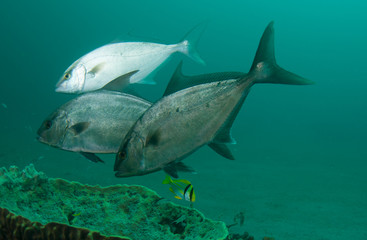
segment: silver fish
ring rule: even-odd
[[[204,63],[196,51],[195,46],[202,32],[204,25],[201,24],[189,31],[182,41],[176,44],[169,45],[149,42],[124,42],[109,44],[101,47],[85,55],[76,61],[66,70],[56,86],[56,92],[73,93],[80,93],[92,91],[103,88],[109,90],[115,90],[119,91],[124,88],[129,84],[137,83],[150,84],[156,83],[151,79],[146,78],[175,52],[180,52],[188,56],[197,62]]]
[[[114,168],[116,177],[126,177],[138,175],[143,175],[163,169],[173,177],[177,177],[177,171],[182,170],[186,171],[191,170],[180,161],[205,144],[209,144],[220,152],[227,149],[226,144],[235,142],[231,136],[231,127],[252,86],[256,83],[275,83],[301,85],[312,84],[313,82],[289,72],[283,69],[276,64],[274,53],[274,35],[272,21],[265,30],[260,42],[253,64],[248,74],[242,77],[223,81],[217,81],[199,84],[173,93],[164,97],[144,112],[125,137],[116,156]]]
[[[116,92],[102,90],[97,92],[87,93],[82,95],[64,104],[46,118],[38,130],[38,141],[61,149],[80,153],[89,159],[96,162],[101,161],[94,153],[116,153],[124,136],[145,110],[151,106],[151,103],[137,97],[127,94]]]

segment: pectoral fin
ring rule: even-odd
[[[96,77],[94,76],[97,75],[99,71],[100,72],[103,69],[106,64],[107,63],[103,62],[101,63],[100,63],[95,66],[89,71],[87,73],[88,77],[92,78]]]
[[[69,128],[75,135],[78,135],[84,131],[89,127],[90,123],[91,122],[80,122],[75,124]]]
[[[104,161],[102,160],[97,156],[93,153],[81,152],[80,153],[80,154],[91,161],[96,163],[100,162],[104,163]]]
[[[217,153],[226,158],[230,160],[234,160],[235,159],[229,148],[225,145],[227,144],[213,143],[214,142],[208,144],[208,146],[214,150]]]
[[[157,146],[159,143],[161,136],[161,131],[162,130],[158,129],[157,130],[147,136],[146,141],[146,146],[152,145],[153,146]]]
[[[140,70],[137,70],[130,72],[119,77],[113,80],[104,86],[103,89],[107,90],[116,91],[121,91],[130,83],[130,79],[133,75],[139,71]]]

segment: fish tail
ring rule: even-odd
[[[188,32],[186,34],[183,38],[178,45],[179,49],[178,50],[186,55],[196,62],[205,65],[204,61],[200,56],[196,48],[199,41],[205,29],[207,24],[205,23],[200,23],[194,27]]]
[[[270,22],[264,32],[260,41],[253,63],[249,73],[254,74],[255,78],[255,83],[270,83],[279,84],[302,85],[306,85],[313,84],[314,82],[292,73],[278,66],[275,59],[274,48],[274,31],[273,26],[274,22]]]

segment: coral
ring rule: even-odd
[[[33,222],[47,226],[56,222],[62,226],[90,229],[97,231],[104,235],[125,236],[135,239],[225,239],[229,232],[224,223],[207,219],[196,209],[183,207],[162,199],[157,193],[143,186],[118,185],[106,187],[84,185],[76,182],[71,182],[61,179],[48,178],[44,173],[35,171],[33,164],[21,171],[16,167],[4,168],[0,168],[0,207],[4,208]]]

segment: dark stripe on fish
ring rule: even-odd
[[[183,195],[185,196],[187,191],[191,185],[190,183],[189,186],[188,184],[184,190]]]
[[[191,184],[189,184],[189,186],[188,184],[184,190],[183,195],[185,197],[187,192],[190,187],[191,187],[191,189],[189,195],[189,200],[192,201],[193,192],[193,188]]]
[[[190,200],[192,203],[192,201],[194,190],[192,186],[190,193],[189,197],[190,195]]]

